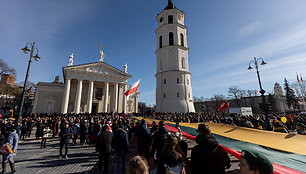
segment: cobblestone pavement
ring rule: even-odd
[[[70,144],[69,149],[68,155],[69,159],[59,158],[59,137],[54,139],[48,139],[46,144],[46,148],[41,149],[40,146],[41,139],[39,140],[31,139],[27,139],[24,141],[19,141],[19,144],[17,154],[14,158],[16,165],[17,174],[36,174],[40,173],[49,174],[62,174],[75,173],[73,174],[82,173],[90,173],[96,163],[97,163],[98,157],[97,153],[94,153],[95,149],[92,146],[76,144],[77,145]],[[10,168],[8,164],[7,169],[10,173]]]

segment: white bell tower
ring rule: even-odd
[[[157,15],[158,28],[156,31],[157,42],[156,59],[157,66],[156,81],[156,112],[173,112],[182,113],[195,112],[193,101],[191,83],[191,74],[189,71],[188,58],[189,50],[187,46],[187,28],[184,24],[185,16],[184,12],[180,11],[173,5],[172,0],[168,0],[168,5],[161,13]]]

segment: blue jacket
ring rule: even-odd
[[[4,158],[9,158],[15,155],[16,155],[17,151],[19,137],[17,133],[16,134],[16,130],[14,130],[7,136],[6,141],[14,152],[14,150],[16,151],[12,154],[4,154]]]

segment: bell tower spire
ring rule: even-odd
[[[168,6],[164,9],[174,9],[176,7],[173,5],[173,1],[172,0],[168,0]]]

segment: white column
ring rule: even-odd
[[[39,92],[36,88],[34,101],[32,113],[37,113],[37,106],[39,94]]]
[[[114,98],[113,103],[114,101],[113,111],[117,112],[118,104],[117,106],[118,100],[118,83],[114,83],[114,93],[113,100]]]
[[[80,78],[78,81],[77,91],[76,95],[75,104],[74,113],[76,114],[80,113],[81,98],[82,90],[82,81]]]
[[[123,90],[123,112],[126,113],[126,106],[127,102],[126,95],[124,93],[125,92],[127,88],[127,84],[122,84],[124,85],[123,88],[124,86]]]
[[[135,98],[134,102],[135,100],[135,106],[134,109],[135,107],[134,112],[137,113],[138,113],[138,94],[137,94],[134,96]]]
[[[66,83],[65,88],[63,100],[62,111],[62,113],[66,114],[68,110],[69,99],[70,93],[71,79],[66,79]]]
[[[105,82],[104,97],[104,112],[108,112],[108,102],[109,88],[109,83],[107,82]]]
[[[88,95],[87,102],[87,112],[90,113],[91,113],[92,109],[92,103],[93,91],[94,81],[89,81]]]

